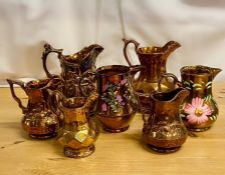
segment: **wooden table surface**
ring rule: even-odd
[[[106,175],[110,174],[123,175],[183,175],[200,175],[204,174],[223,175],[225,174],[225,89],[225,83],[220,82],[214,84],[213,90],[215,98],[219,106],[220,112],[218,119],[212,128],[205,132],[197,133],[198,137],[189,137],[185,143],[179,151],[171,154],[159,154],[151,151],[142,143],[141,138],[142,120],[138,114],[132,122],[129,130],[125,132],[116,134],[105,133],[101,133],[96,143],[96,152],[87,158],[75,159],[64,157],[61,146],[57,143],[56,139],[42,140],[33,140],[27,137],[26,133],[22,132],[21,123],[22,114],[17,104],[12,98],[10,93],[9,88],[0,88],[0,175],[63,175],[80,175],[85,174]],[[19,97],[25,97],[18,87],[17,89]]]

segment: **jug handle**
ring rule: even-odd
[[[17,96],[15,92],[14,87],[15,84],[20,86],[25,92],[26,94],[26,90],[25,87],[24,82],[17,80],[15,80],[7,79],[8,84],[10,85],[10,89],[12,96],[16,102],[17,102],[19,107],[21,108],[23,113],[25,113],[27,110],[28,109],[24,106],[23,105],[21,99],[18,97]]]
[[[130,74],[133,76],[138,72],[146,68],[144,67],[146,66],[140,65],[134,65],[129,67],[130,70]]]
[[[174,74],[170,73],[165,73],[161,75],[158,82],[158,90],[159,92],[163,90],[161,89],[162,81],[162,80],[168,78],[172,78],[173,80],[173,84],[179,86],[177,87],[182,87],[182,84]]]
[[[125,58],[129,66],[133,66],[132,65],[129,58],[128,59],[127,48],[130,43],[134,44],[135,50],[137,52],[139,44],[139,43],[134,40],[128,40],[124,38],[122,40],[124,41],[124,45],[123,52]]]
[[[60,115],[61,112],[57,110],[58,107],[61,111],[62,106],[61,108],[61,104],[59,98],[60,98],[58,94],[56,94],[58,93],[52,90],[49,89],[47,90],[49,95],[48,96],[48,105],[52,112],[56,114],[56,115]],[[57,105],[55,106],[53,102],[53,100],[55,100]]]
[[[48,55],[52,52],[56,53],[58,54],[58,58],[61,58],[62,53],[63,49],[57,49],[53,48],[50,44],[46,43],[44,46],[45,49],[43,53],[42,54],[42,61],[44,70],[48,78],[50,78],[54,77],[48,70],[47,65],[47,61]]]

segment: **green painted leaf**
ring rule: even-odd
[[[190,82],[186,81],[184,81],[183,84],[186,85],[190,86]]]
[[[185,87],[186,89],[191,90],[193,90],[189,87]]]
[[[205,86],[209,86],[209,84],[211,88],[212,83],[210,80]]]
[[[193,84],[195,83],[191,80],[188,81]]]
[[[193,87],[202,87],[202,85],[200,84],[195,83],[197,84],[193,84]]]

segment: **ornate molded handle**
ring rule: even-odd
[[[123,52],[125,58],[129,66],[133,66],[132,65],[128,57],[127,50],[127,48],[130,43],[134,44],[136,53],[139,45],[139,43],[134,40],[130,40],[122,39],[124,41],[124,45]]]
[[[61,111],[58,110],[62,110],[62,107],[60,101],[61,98],[58,91],[54,91],[49,89],[47,90],[49,95],[48,96],[48,100],[47,100],[49,108],[51,109],[51,111],[57,115],[60,115]]]
[[[48,78],[52,78],[54,76],[48,71],[47,64],[47,60],[49,53],[53,52],[58,54],[58,58],[61,58],[62,53],[63,49],[57,49],[53,48],[50,44],[46,43],[44,46],[45,49],[42,55],[42,59],[43,65],[44,70]]]
[[[95,93],[97,88],[95,87],[96,73],[94,71],[90,70],[88,71],[86,71],[82,76],[82,77],[77,78],[79,79],[78,83],[79,81],[78,85],[79,89],[83,96],[87,97],[88,96],[90,95],[86,93],[82,87],[82,84],[87,84],[88,87],[89,85],[91,90],[92,88]]]
[[[170,73],[165,73],[161,75],[158,82],[158,91],[162,91],[161,84],[162,86],[162,80],[165,79],[172,78],[173,80],[173,84],[179,86],[177,87],[182,87],[182,84],[174,74]]]
[[[17,102],[19,107],[21,108],[23,113],[25,113],[27,110],[28,109],[24,106],[23,105],[21,99],[18,97],[17,96],[14,90],[14,84],[19,85],[25,92],[26,94],[26,90],[25,87],[24,82],[23,82],[19,80],[15,80],[7,79],[7,81],[10,86],[10,88],[12,96],[16,102]]]

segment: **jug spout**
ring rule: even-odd
[[[84,72],[90,69],[91,69],[95,68],[95,64],[97,56],[105,49],[103,47],[97,44],[93,44],[83,49],[80,53],[83,54],[83,58],[82,56],[80,61],[77,62],[80,62],[81,68],[81,72]]]
[[[219,68],[209,68],[212,70],[212,74],[213,80],[217,75],[217,74],[221,72],[223,70]]]
[[[177,42],[175,41],[170,41],[166,43],[162,48],[165,55],[164,55],[166,59],[174,50],[175,50],[180,47],[182,46]]]
[[[87,51],[85,52],[90,54],[89,59],[95,60],[95,58],[105,49],[103,47],[97,44],[93,44],[91,45],[86,48],[83,49]]]

